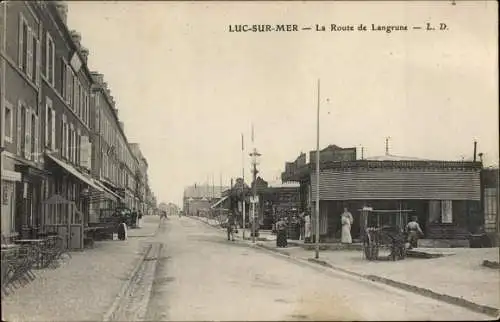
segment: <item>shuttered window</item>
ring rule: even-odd
[[[31,141],[32,143],[31,137],[32,139],[31,134],[32,130],[31,123],[32,119],[31,114],[31,110],[27,108],[25,114],[25,137],[24,152],[24,156],[27,160],[31,159],[31,147],[32,149]]]
[[[46,105],[45,116],[45,147],[52,149],[54,148],[53,140],[55,140],[54,134],[55,130],[55,126],[54,113],[52,101],[49,97],[46,97],[46,102],[45,107]]]
[[[28,46],[30,33],[28,25],[26,20],[21,13],[19,21],[19,38],[18,45],[19,43],[18,52],[18,65],[23,72],[27,73],[28,69]]]
[[[67,119],[65,114],[63,114],[61,120],[62,125],[61,128],[62,133],[61,138],[62,136],[61,149],[62,157],[67,158],[67,146],[68,142],[67,131]]]
[[[54,86],[55,70],[55,47],[54,42],[50,34],[47,31],[46,36],[46,48],[45,53],[46,51],[45,68],[45,74],[48,81],[52,86]]]

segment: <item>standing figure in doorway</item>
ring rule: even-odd
[[[344,208],[344,211],[341,216],[341,223],[342,227],[341,236],[341,242],[345,244],[350,244],[352,243],[351,230],[351,226],[353,223],[353,217],[351,213],[349,212],[347,208]]]

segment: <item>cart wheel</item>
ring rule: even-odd
[[[378,242],[373,242],[372,245],[372,260],[378,260],[379,258],[379,247]]]

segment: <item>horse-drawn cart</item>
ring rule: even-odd
[[[408,214],[414,211],[401,209],[395,210],[374,210],[373,208],[365,207],[361,210],[361,219],[362,231],[364,232],[363,239],[363,253],[367,260],[377,260],[387,258],[394,260],[404,259],[406,256],[406,236],[405,229],[408,219]]]

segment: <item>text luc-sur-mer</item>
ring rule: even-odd
[[[301,31],[332,32],[367,32],[371,31],[388,33],[414,30],[433,31],[443,31],[448,30],[447,24],[443,23],[434,24],[429,22],[426,22],[421,25],[411,25],[403,24],[397,25],[367,24],[360,24],[356,25],[348,24],[318,24],[301,26],[297,24],[232,24],[228,26],[228,32],[235,32],[244,33],[251,32],[255,33],[268,32],[297,32]]]

